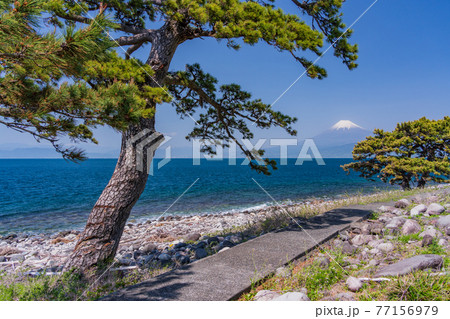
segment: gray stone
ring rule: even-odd
[[[445,215],[447,216],[443,216],[438,219],[437,224],[438,227],[445,228],[448,226],[450,226],[450,215]]]
[[[438,269],[442,267],[443,262],[443,258],[438,255],[430,255],[419,255],[406,259],[400,261],[382,268],[375,275],[375,277],[390,276],[398,276],[405,275],[414,271],[426,269],[431,268]]]
[[[375,248],[382,243],[383,243],[383,240],[381,239],[375,239],[377,240],[373,240],[368,243],[369,246],[373,248]]]
[[[316,260],[317,263],[320,268],[325,269],[329,267],[330,263],[330,259],[326,257],[322,256],[324,257],[318,257]]]
[[[437,203],[433,203],[428,206],[426,213],[430,215],[438,215],[444,212],[445,212],[445,208],[441,205]]]
[[[194,242],[200,239],[201,235],[198,233],[191,233],[193,234],[188,234],[185,238],[184,237],[185,241],[190,241]]]
[[[6,261],[6,257],[4,256],[0,256],[0,262],[5,262]]]
[[[195,250],[195,258],[197,259],[201,259],[207,256],[208,254],[206,250],[202,248],[199,248]]]
[[[306,294],[299,292],[289,292],[273,299],[271,300],[274,301],[310,301],[310,300]]]
[[[226,240],[225,240],[219,244],[223,247],[232,247],[234,246],[233,242]]]
[[[174,249],[178,249],[183,248],[187,246],[187,244],[183,242],[180,242],[174,245]]]
[[[352,245],[348,242],[344,242],[344,244],[342,246],[342,252],[349,255],[353,254],[357,251],[357,247],[356,247]]]
[[[427,206],[423,204],[420,204],[411,209],[410,214],[412,216],[416,216],[427,211]]]
[[[389,213],[385,213],[383,214],[378,217],[378,221],[383,223],[387,223],[391,221],[393,217],[397,217],[393,214]]]
[[[195,246],[195,248],[204,248],[208,246],[208,245],[205,241],[202,241],[198,242]]]
[[[378,265],[379,263],[380,262],[375,259],[371,259],[368,264],[369,266],[373,267]]]
[[[169,261],[171,260],[171,256],[170,255],[166,253],[163,253],[159,255],[158,258],[161,261],[166,262],[164,261]]]
[[[228,240],[232,242],[233,244],[237,244],[241,242],[241,238],[240,236],[232,235]]]
[[[258,292],[253,299],[255,301],[269,301],[274,299],[275,298],[280,296],[280,294],[274,291],[266,290],[262,290]]]
[[[443,238],[439,240],[438,245],[445,247],[448,245],[448,241],[445,239]]]
[[[394,246],[392,243],[388,242],[387,243],[383,243],[378,245],[377,248],[378,249],[383,252],[388,253],[393,251],[395,247]]]
[[[219,243],[220,241],[218,237],[211,237],[207,239],[207,243],[210,245]]]
[[[450,226],[447,226],[445,230],[446,235],[449,236],[450,236]]]
[[[422,240],[421,245],[423,247],[425,247],[431,245],[433,242],[433,237],[429,235],[425,235]]]
[[[356,246],[359,246],[364,245],[368,243],[372,240],[373,240],[373,236],[369,235],[356,235],[355,237],[351,239],[351,243]]]
[[[385,227],[386,229],[391,230],[398,230],[406,221],[406,219],[402,217],[394,217]]]
[[[391,212],[395,210],[395,207],[391,206],[381,206],[380,208],[379,206],[379,211],[383,213],[386,213]]]
[[[405,208],[411,205],[411,202],[407,199],[400,199],[400,200],[396,202],[394,206],[397,208]]]
[[[421,227],[419,223],[417,221],[410,219],[408,219],[404,224],[402,227],[401,232],[401,234],[406,235],[415,234],[421,231]]]
[[[376,226],[378,227],[374,227],[371,229],[371,233],[377,235],[377,234],[381,234],[383,230],[384,229],[380,226]]]
[[[191,262],[189,261],[191,261],[189,256],[181,256],[179,260],[180,264],[187,264]]]
[[[349,290],[353,292],[355,292],[359,291],[362,287],[362,283],[358,278],[352,277],[348,277],[347,281],[346,279],[346,284]]]
[[[427,226],[425,230],[426,231],[421,232],[420,235],[418,236],[423,237],[427,235],[431,236],[432,238],[436,238],[437,234],[437,230],[432,226]]]
[[[154,244],[148,243],[150,244],[146,244],[141,250],[143,254],[148,254],[152,252],[157,249],[157,246]]]
[[[12,261],[21,262],[25,260],[25,255],[23,254],[13,254],[9,256],[9,261]]]
[[[291,270],[285,267],[278,267],[275,272],[275,276],[282,277],[282,278],[286,278],[290,276],[291,274]]]

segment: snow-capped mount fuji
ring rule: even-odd
[[[332,130],[348,130],[356,128],[363,129],[362,127],[348,120],[342,120],[338,122],[331,127]]]
[[[371,131],[365,129],[349,120],[340,120],[329,129],[317,135],[313,138],[323,157],[332,158],[351,158],[354,145],[358,142],[364,140],[367,136],[371,135]]]

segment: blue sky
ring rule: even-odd
[[[424,116],[435,119],[448,115],[450,100],[450,63],[449,59],[450,43],[447,39],[450,32],[450,1],[427,0],[379,0],[353,28],[352,42],[359,45],[359,67],[351,72],[330,51],[317,63],[327,69],[328,77],[323,80],[314,80],[304,77],[285,95],[275,104],[275,108],[300,119],[296,125],[300,138],[312,137],[342,119],[350,120],[370,130],[374,128],[393,129],[396,123],[409,120],[414,120]],[[185,64],[200,63],[204,70],[216,76],[222,84],[235,82],[267,103],[272,103],[304,70],[288,54],[280,53],[266,45],[260,44],[250,47],[244,47],[237,52],[226,48],[225,43],[210,39],[197,39],[181,45],[175,55],[171,70],[183,69]],[[171,105],[161,105],[157,112],[157,129],[173,137],[171,144],[175,147],[187,146],[184,136],[192,129],[194,122],[190,119],[180,120]],[[87,145],[86,150],[93,152],[100,152],[120,148],[120,135],[109,129],[101,128],[96,131],[100,146]],[[343,9],[346,24],[350,25],[375,0],[348,0]],[[0,127],[0,145],[37,145],[32,137]],[[257,137],[273,137],[280,138],[288,136],[277,128],[269,131],[257,132]],[[137,55],[145,60],[146,52],[142,49]],[[284,9],[289,12],[294,9],[288,4]]]

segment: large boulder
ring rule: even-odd
[[[444,212],[445,212],[445,208],[441,205],[437,203],[433,203],[428,206],[426,213],[430,215],[438,215]]]
[[[393,231],[395,232],[399,230],[406,221],[406,219],[402,217],[395,217],[386,224],[385,229],[388,230]]]
[[[426,226],[425,231],[424,231],[418,236],[422,237],[427,236],[427,235],[433,237],[431,238],[436,238],[437,236],[437,230],[432,226]]]
[[[384,205],[380,207],[379,206],[378,210],[383,213],[389,213],[394,211],[395,209],[395,207],[391,206],[384,206]]]
[[[412,216],[416,216],[427,211],[427,206],[423,204],[420,204],[411,209],[410,214]]]
[[[273,299],[271,300],[274,301],[310,301],[310,300],[306,294],[299,292],[289,292]]]
[[[202,248],[199,248],[195,250],[195,257],[196,259],[200,259],[205,258],[208,254],[206,250]]]
[[[375,277],[392,276],[398,276],[405,275],[412,272],[419,270],[428,269],[428,268],[439,269],[443,266],[443,258],[438,255],[430,255],[419,255],[399,261],[399,262],[389,265],[379,270],[375,275]]]
[[[280,294],[274,291],[266,290],[262,290],[258,292],[253,299],[253,300],[258,301],[269,301],[274,299],[280,296]]]
[[[445,228],[449,226],[450,226],[450,215],[445,215],[447,216],[443,216],[438,219],[437,224],[438,227]]]
[[[422,240],[421,245],[422,247],[426,247],[431,245],[433,242],[433,237],[429,235],[425,235]]]
[[[401,232],[401,234],[406,235],[415,234],[421,231],[421,227],[419,223],[417,221],[410,219],[406,221],[402,227]]]
[[[352,245],[348,242],[344,242],[341,248],[342,252],[345,254],[351,255],[355,253],[357,251],[357,247],[356,247]]]
[[[184,240],[187,241],[194,242],[200,239],[201,235],[198,233],[192,233],[185,236]]]
[[[405,208],[411,205],[411,202],[407,199],[400,199],[400,200],[396,202],[394,206],[397,208]]]
[[[387,253],[391,252],[395,249],[394,245],[390,242],[386,242],[388,243],[383,243],[378,245],[377,248],[378,249],[383,252]]]
[[[364,245],[368,243],[374,239],[372,235],[357,235],[351,239],[351,243],[356,246],[360,246]]]
[[[291,274],[291,272],[289,268],[283,267],[278,267],[275,272],[275,276],[285,278],[289,277]]]

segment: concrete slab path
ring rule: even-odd
[[[127,287],[101,299],[104,300],[133,300],[162,301],[166,300],[177,301],[220,301],[236,299],[251,286],[252,282],[262,279],[271,274],[279,267],[301,257],[314,248],[337,235],[338,232],[348,228],[350,224],[366,218],[383,203],[352,206],[336,209],[307,220],[301,219],[296,220],[302,227],[294,226],[261,236],[178,269],[166,273],[136,285]]]

